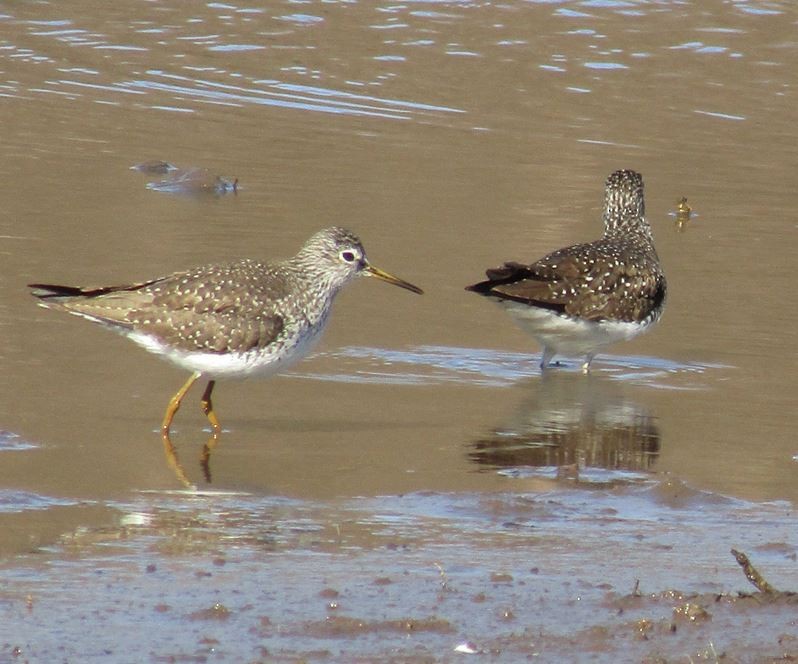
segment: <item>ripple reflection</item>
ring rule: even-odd
[[[335,358],[337,367],[343,367],[344,371],[328,372],[290,372],[293,376],[327,381],[357,383],[422,384],[467,383],[477,386],[490,387],[507,387],[527,378],[540,375],[540,355],[480,348],[422,345],[401,349],[388,349],[368,347],[347,347],[315,356]],[[601,354],[593,364],[593,373],[606,375],[612,380],[630,382],[666,389],[692,390],[705,388],[696,381],[676,384],[669,380],[674,375],[700,376],[710,370],[724,368],[724,365],[699,362],[679,362],[661,358],[638,356],[616,356]],[[581,367],[578,361],[561,362],[551,373],[578,373],[581,377]]]
[[[624,395],[619,384],[598,376],[580,376],[574,373],[548,372],[539,380],[528,381],[528,394],[507,422],[471,444],[469,459],[476,464],[514,476],[542,473],[597,483],[641,478],[637,471],[649,471],[659,454],[661,441],[660,432],[655,419],[647,410]],[[591,472],[597,469],[610,472]]]

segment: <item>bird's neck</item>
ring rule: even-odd
[[[653,244],[653,237],[650,226],[643,216],[633,215],[625,215],[609,218],[605,216],[604,238],[632,240],[636,240],[647,243]]]

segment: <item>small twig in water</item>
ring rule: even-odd
[[[747,555],[732,548],[731,552],[734,556],[738,564],[741,566],[746,577],[760,592],[767,594],[774,594],[779,592],[774,587],[769,584],[759,572],[751,563]]]

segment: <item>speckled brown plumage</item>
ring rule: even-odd
[[[307,297],[292,296],[285,279],[276,278],[280,273],[278,266],[251,260],[243,260],[232,264],[207,266],[138,284],[94,289],[72,289],[54,286],[36,286],[46,292],[40,295],[46,303],[94,320],[123,333],[136,332],[151,336],[172,349],[189,352],[228,353],[244,353],[265,347],[274,342],[285,328],[285,321],[299,323]]]
[[[605,188],[604,233],[601,239],[560,249],[531,264],[511,262],[487,271],[488,279],[466,288],[505,303],[511,312],[543,344],[545,364],[557,352],[584,352],[587,356],[587,368],[596,349],[618,338],[629,338],[657,320],[664,306],[666,285],[645,213],[642,177],[634,171],[620,170],[609,175]],[[559,332],[555,332],[551,319],[533,314],[535,309],[550,311],[562,319]],[[613,323],[628,324],[618,336],[607,332]],[[576,324],[569,329],[568,320]]]
[[[341,228],[329,228],[314,235],[295,256],[287,260],[271,262],[243,260],[227,264],[209,265],[136,284],[89,289],[45,284],[32,284],[33,293],[44,307],[59,309],[89,319],[124,335],[151,351],[158,353],[194,373],[180,395],[202,374],[212,379],[205,394],[209,405],[214,378],[276,373],[308,353],[323,332],[334,297],[343,286],[359,275],[374,276],[417,293],[421,290],[370,265],[360,241],[353,233]],[[168,410],[163,426],[165,434],[179,403],[178,399],[172,411]]]

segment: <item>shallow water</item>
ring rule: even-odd
[[[778,587],[798,589],[794,505],[798,499],[794,306],[785,294],[795,290],[795,95],[798,66],[794,8],[787,2],[562,2],[469,2],[91,3],[12,3],[0,10],[0,183],[1,319],[0,513],[4,619],[18,639],[1,638],[0,660],[18,646],[32,661],[124,658],[133,637],[147,657],[279,658],[450,661],[465,640],[490,657],[616,661],[607,633],[635,646],[634,656],[712,658],[709,642],[743,662],[796,653],[794,606],[708,609],[714,617],[665,637],[677,598],[658,595],[624,624],[613,617],[637,578],[645,592],[730,593],[747,588],[728,548],[746,550]],[[187,480],[212,496],[187,494],[165,459],[157,429],[168,398],[186,376],[89,323],[36,308],[24,285],[36,281],[86,285],[130,282],[217,260],[290,255],[317,229],[336,224],[358,231],[374,263],[424,288],[422,298],[366,279],[341,295],[319,353],[269,382],[219,383],[213,399],[226,432],[210,457],[211,485],[198,464],[207,426],[192,392],[175,421],[174,445]],[[618,168],[635,168],[645,177],[648,215],[670,286],[665,316],[652,332],[597,356],[591,377],[582,377],[574,360],[541,377],[538,348],[499,309],[462,289],[502,260],[532,260],[560,246],[596,237],[605,175]],[[169,176],[129,170],[154,158],[203,175],[200,184],[147,188]],[[86,644],[82,628],[86,615],[101,616],[108,639]],[[650,614],[662,634],[642,639],[636,621]],[[152,638],[126,634],[120,624],[140,620]],[[687,223],[674,216],[683,195],[694,211]],[[753,652],[745,630],[768,629]],[[70,613],[77,595],[87,608]]]

